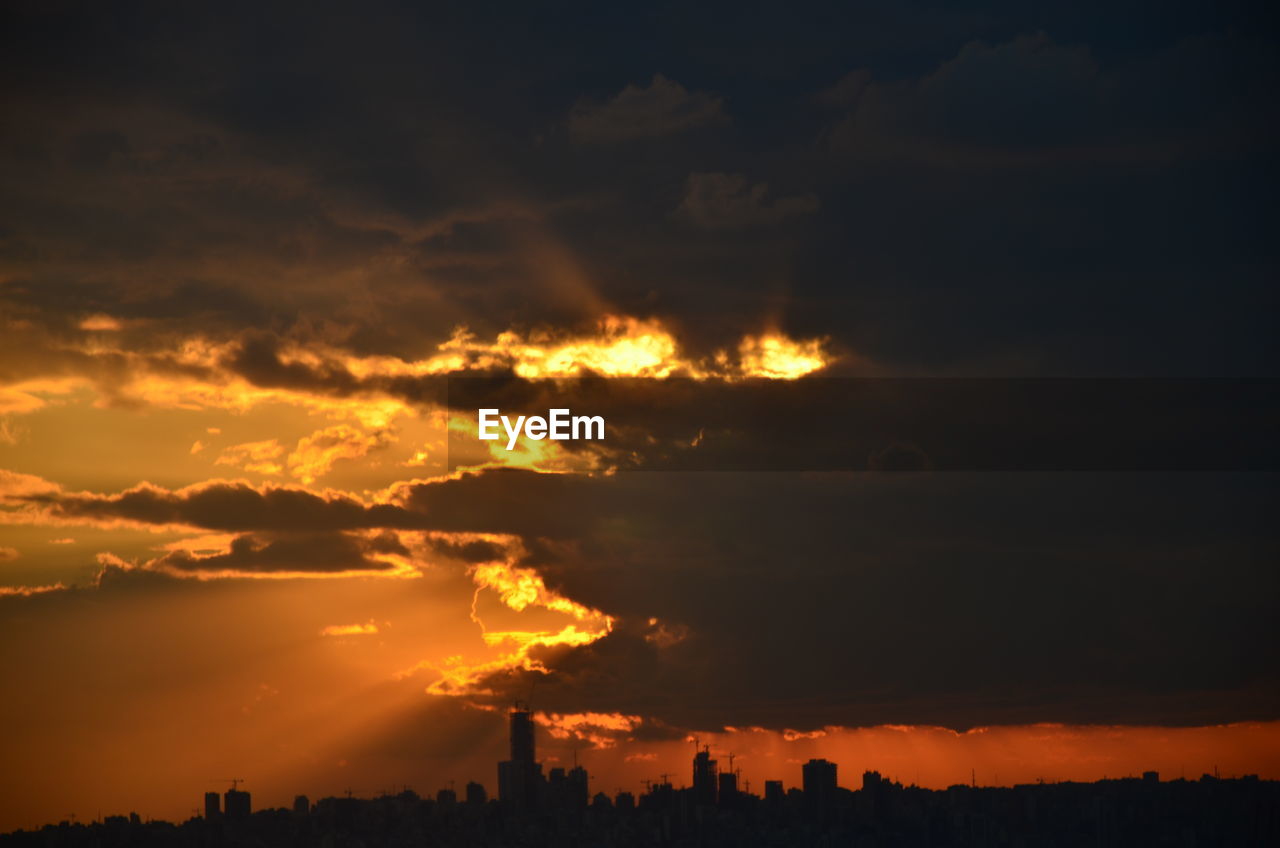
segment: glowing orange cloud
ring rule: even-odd
[[[588,372],[607,377],[661,378],[679,376],[698,379],[754,377],[793,380],[823,368],[833,362],[821,339],[795,341],[778,332],[743,337],[736,362],[724,351],[709,360],[694,360],[682,355],[677,338],[658,320],[609,315],[600,320],[593,334],[564,334],[544,330],[523,334],[512,330],[501,333],[492,341],[482,341],[464,328],[458,328],[450,339],[438,346],[438,353],[426,359],[408,362],[391,357],[343,357],[341,361],[353,375],[365,379],[377,376],[422,376],[508,368],[516,375],[526,379],[578,377]],[[298,351],[290,354],[290,361],[315,366],[324,361],[317,353]]]
[[[320,631],[320,635],[325,636],[343,636],[374,635],[379,632],[377,625],[372,621],[366,624],[334,625],[327,626]]]
[[[37,586],[0,586],[0,597],[7,597],[11,596],[24,597],[56,591],[63,591],[69,588],[60,582],[57,583]]]
[[[825,367],[831,361],[822,350],[822,341],[818,339],[797,342],[777,333],[771,333],[760,336],[744,338],[739,347],[741,372],[746,376],[774,379],[794,380]]]
[[[554,739],[574,739],[586,741],[595,749],[609,748],[616,744],[620,736],[629,733],[639,727],[643,720],[641,716],[618,713],[606,713],[589,712],[568,714],[550,713],[537,713],[534,717],[537,722],[545,727]]]
[[[99,313],[84,318],[78,325],[80,329],[87,331],[104,332],[118,331],[123,328],[120,321],[106,314]]]
[[[576,647],[592,643],[608,634],[614,626],[614,619],[604,613],[573,601],[549,589],[535,570],[513,565],[524,553],[518,541],[511,537],[488,536],[485,540],[504,543],[507,548],[505,559],[473,565],[467,570],[476,586],[472,600],[471,619],[480,627],[483,640],[490,648],[511,642],[515,649],[494,659],[480,662],[467,662],[460,656],[451,657],[445,664],[423,663],[416,667],[434,670],[440,677],[426,688],[430,694],[458,696],[490,694],[481,684],[494,673],[514,670],[547,672],[546,667],[531,655],[535,648],[566,646]],[[535,607],[567,616],[571,619],[558,630],[489,630],[477,609],[483,591],[492,591],[506,608],[518,612]],[[464,533],[457,536],[460,541],[470,540]],[[411,674],[416,668],[400,674]]]
[[[245,470],[268,475],[280,474],[284,469],[276,460],[284,453],[284,449],[275,438],[261,441],[244,443],[226,448],[214,463],[218,465],[225,465],[244,468]]]
[[[358,459],[389,442],[391,438],[386,432],[366,433],[345,424],[339,424],[321,430],[301,439],[287,460],[291,473],[306,483],[311,483],[328,472],[335,462],[344,459]]]

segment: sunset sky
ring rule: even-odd
[[[865,768],[925,786],[1213,772],[1280,778],[1280,543],[1275,466],[1195,470],[1195,444],[1156,471],[943,470],[927,455],[905,473],[875,450],[866,471],[824,465],[839,424],[806,415],[810,399],[883,378],[1274,378],[1276,32],[1244,4],[1075,3],[565,6],[492,12],[375,3],[304,11],[268,5],[9,3],[3,13],[0,250],[0,831],[127,811],[178,820],[237,777],[261,807],[347,791],[366,796],[407,785],[424,794],[477,779],[494,792],[512,701],[532,701],[545,763],[582,762],[608,794],[666,773],[687,784],[695,737],[751,780],[799,783],[801,761],[825,755],[852,788]],[[560,405],[609,414],[603,442],[479,441],[473,399],[484,396],[527,415]],[[983,411],[942,406],[928,426],[980,422]],[[919,451],[908,431],[883,449]]]

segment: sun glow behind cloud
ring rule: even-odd
[[[512,646],[512,650],[497,657],[477,662],[455,655],[442,664],[428,662],[422,665],[440,676],[426,688],[431,694],[463,697],[488,694],[482,682],[491,675],[503,671],[547,671],[546,667],[532,655],[536,649],[583,646],[606,636],[613,629],[614,619],[608,615],[579,603],[549,589],[535,570],[514,565],[525,554],[516,539],[488,535],[484,540],[506,545],[506,558],[473,564],[467,570],[475,585],[471,608],[471,620],[479,627],[482,640],[487,647]],[[540,627],[535,629],[491,628],[480,611],[481,600],[487,592],[508,610],[519,614],[535,608],[553,614],[559,629]],[[461,541],[476,541],[475,534],[457,534]]]
[[[686,356],[673,332],[658,320],[606,314],[591,333],[579,333],[542,329],[530,331],[506,330],[487,341],[460,326],[425,359],[357,355],[324,343],[283,337],[273,341],[270,353],[280,368],[297,370],[298,386],[256,382],[236,366],[245,347],[242,340],[189,336],[163,349],[133,350],[114,332],[109,338],[96,334],[52,345],[50,353],[83,357],[84,373],[71,377],[52,374],[15,381],[4,387],[6,412],[27,412],[78,386],[94,387],[100,403],[126,399],[160,407],[244,409],[263,402],[279,401],[312,404],[317,411],[355,415],[368,426],[384,426],[403,401],[387,388],[386,379],[508,371],[523,379],[566,378],[592,373],[605,377],[724,379],[757,378],[793,380],[827,367],[833,360],[822,339],[794,340],[776,331],[742,337],[735,357],[724,350],[705,360]]]

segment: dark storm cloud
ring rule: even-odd
[[[1225,38],[1206,38],[1184,42],[1127,67],[1105,68],[1085,45],[1060,44],[1043,34],[1021,36],[1002,44],[970,43],[931,73],[915,80],[882,83],[854,75],[823,94],[848,100],[852,109],[829,139],[835,148],[860,156],[921,158],[938,167],[1023,168],[1037,164],[1032,154],[1044,156],[1044,164],[1093,159],[1162,165],[1178,157],[1262,143],[1268,130],[1261,116],[1234,112],[1232,101],[1260,102],[1275,66],[1258,44],[1239,45],[1236,56]],[[1208,69],[1208,80],[1190,68]]]
[[[564,442],[565,450],[595,453],[610,467],[641,470],[778,471],[894,470],[932,468],[951,471],[1280,470],[1280,457],[1270,424],[1280,409],[1276,382],[1269,380],[1022,380],[853,378],[812,376],[793,381],[766,380],[716,381],[582,378],[574,380],[540,381],[462,376],[448,379],[448,405],[457,413],[474,419],[477,409],[496,408],[514,414],[543,414],[546,409],[563,408],[600,415],[607,421],[605,439],[600,442]],[[450,449],[466,448],[471,436],[450,433]]]
[[[676,28],[616,10],[582,9],[562,28],[527,10],[505,12],[500,28],[486,15],[378,7],[344,20],[253,8],[254,27],[238,27],[239,14],[135,5],[132,14],[29,6],[12,10],[4,61],[12,126],[1,154],[5,307],[47,313],[111,311],[231,337],[247,324],[289,332],[320,325],[354,351],[421,355],[462,322],[483,331],[588,320],[603,310],[658,316],[681,328],[693,348],[710,349],[769,319],[800,335],[826,335],[888,368],[914,373],[1266,373],[1274,352],[1261,317],[1273,309],[1274,246],[1268,238],[1269,96],[1277,74],[1269,28],[1244,6],[1197,4],[1175,11],[1067,4],[951,9],[858,4],[775,10],[680,9]]]
[[[702,127],[713,126],[727,121],[720,98],[705,92],[690,91],[677,82],[657,73],[648,86],[629,85],[604,103],[579,102],[574,108],[569,119],[570,134],[577,140],[584,142],[613,142],[675,134]]]
[[[310,534],[242,535],[233,539],[227,553],[199,556],[183,551],[175,551],[147,563],[146,569],[190,574],[231,572],[236,573],[379,571],[394,568],[393,564],[376,558],[377,554],[391,553],[408,556],[409,552],[393,534],[385,533],[368,538],[341,533],[316,532]]]
[[[255,385],[271,387],[322,391],[342,395],[351,395],[358,387],[358,382],[341,363],[330,361],[315,365],[282,362],[279,353],[279,338],[271,334],[251,331],[244,336],[226,364],[229,370],[246,378]]]
[[[319,495],[305,490],[274,487],[256,488],[245,483],[219,481],[174,491],[143,485],[118,494],[65,493],[14,498],[44,509],[55,519],[108,522],[116,520],[158,525],[185,525],[217,530],[240,531],[271,531],[344,530],[382,528],[401,529],[423,529],[426,525],[425,518],[391,504],[366,505],[350,497],[335,494]]]
[[[435,550],[443,555],[470,563],[497,561],[504,560],[507,552],[500,546],[483,540],[475,540],[463,542],[458,542],[445,538],[428,539],[428,544]]]
[[[1275,496],[1273,475],[867,475],[631,474],[593,480],[506,470],[418,488],[409,501],[443,529],[516,533],[534,541],[531,561],[551,587],[620,619],[615,633],[584,648],[546,650],[551,676],[538,681],[539,702],[547,709],[617,711],[652,715],[677,727],[751,726],[811,728],[825,724],[929,723],[953,727],[1037,721],[1194,724],[1269,718],[1280,704],[1270,600],[1277,588],[1271,562],[1280,548],[1266,515]],[[500,693],[518,692],[532,681],[520,676],[489,681]],[[659,693],[687,692],[675,703]]]
[[[750,185],[742,174],[696,173],[690,175],[685,196],[673,214],[677,218],[694,226],[712,229],[739,229],[774,224],[788,218],[816,211],[819,205],[818,199],[812,194],[770,199],[768,187],[765,183]]]

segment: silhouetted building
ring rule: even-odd
[[[515,761],[524,761],[531,762],[535,761],[535,737],[534,724],[531,712],[527,709],[517,708],[511,711],[509,716],[510,728],[510,760]]]
[[[248,818],[251,812],[250,793],[231,788],[224,795],[224,814],[227,819],[232,820]]]
[[[718,775],[718,796],[720,804],[724,805],[729,804],[736,798],[738,790],[737,783],[737,774],[733,772],[723,772]]]
[[[216,792],[206,792],[204,798],[204,818],[208,820],[215,820],[219,818],[221,814],[220,805],[220,794]]]
[[[308,796],[304,795],[296,795],[292,807],[293,812],[298,815],[307,815],[310,810],[310,806]]]
[[[541,765],[535,761],[534,725],[531,711],[516,706],[510,713],[510,747],[512,759],[498,763],[498,782],[499,800],[520,809],[531,808],[537,804],[538,792],[542,779]]]
[[[774,804],[781,804],[785,797],[782,780],[766,780],[764,786],[764,798],[767,803]]]
[[[835,763],[822,759],[811,759],[802,766],[803,788],[806,801],[821,804],[828,804],[835,798],[837,785],[837,768]]]
[[[589,796],[589,777],[587,771],[581,766],[575,765],[569,772],[567,777],[568,795],[571,806],[578,809],[586,807]]]
[[[716,784],[717,768],[717,761],[710,758],[708,746],[697,752],[693,761],[693,786],[695,802],[699,804],[715,805],[717,796]]]
[[[399,845],[554,846],[608,846],[626,848],[651,845],[752,848],[861,845],[934,848],[977,848],[981,846],[1063,846],[1193,845],[1202,846],[1280,845],[1280,782],[1260,780],[1256,775],[1163,781],[1155,774],[1094,782],[985,787],[963,784],[939,791],[904,786],[870,770],[863,775],[863,789],[853,793],[834,785],[833,764],[818,759],[806,764],[807,789],[784,789],[779,781],[765,782],[765,804],[742,788],[721,795],[717,809],[695,804],[693,787],[675,789],[665,775],[638,799],[622,791],[614,804],[601,792],[588,811],[574,807],[586,770],[555,768],[550,777],[560,796],[544,795],[535,811],[493,803],[453,810],[448,789],[438,799],[425,800],[410,791],[368,799],[348,796],[319,799],[306,817],[277,808],[242,816],[244,793],[235,791],[225,823],[192,819],[180,824],[116,815],[91,823],[64,820],[38,830],[0,834],[0,848],[114,848],[118,846],[164,846],[168,848],[214,848],[218,846],[395,846]],[[828,803],[809,803],[835,787]],[[298,796],[294,808],[304,808],[304,796]]]
[[[484,805],[487,801],[487,791],[483,785],[475,781],[467,782],[465,790],[465,799],[467,804],[472,805]]]

